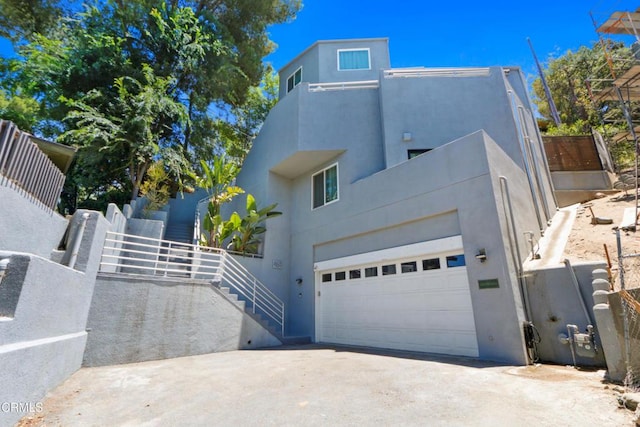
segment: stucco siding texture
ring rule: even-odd
[[[577,326],[583,334],[589,324],[595,327],[596,339],[596,345],[602,342],[599,337],[594,310],[592,276],[593,270],[606,268],[606,263],[577,263],[572,266],[579,284],[580,294],[578,294],[568,269],[565,265],[554,266],[528,271],[526,275],[527,292],[531,307],[532,321],[540,334],[541,341],[538,345],[539,356],[541,361],[570,365],[574,363],[569,345],[561,343],[557,336],[561,334],[568,335],[567,325],[572,324]],[[579,366],[591,366],[606,367],[603,351],[595,352],[593,359],[576,354],[576,360]],[[584,301],[589,318],[584,313],[580,300]]]
[[[510,158],[484,132],[477,132],[424,155],[351,184],[342,181],[340,201],[311,212],[306,202],[294,204],[291,244],[292,264],[305,283],[314,283],[313,263],[325,259],[399,246],[463,233],[464,242],[477,325],[480,354],[483,358],[521,363],[525,361],[520,329],[523,315],[513,289],[513,280],[503,240],[494,238],[501,235],[505,226],[498,212],[494,187],[498,189],[497,176],[490,175],[490,164],[511,162]],[[314,314],[314,290],[304,286],[292,287],[288,305],[289,325],[292,334],[313,334]],[[480,292],[472,287],[477,287],[477,279],[498,278],[502,286],[498,290]],[[294,190],[294,197],[310,197],[309,185],[301,181]],[[486,263],[481,264],[475,260],[475,251],[485,246],[491,255]],[[519,175],[524,174],[515,165],[504,172]],[[486,146],[492,147],[489,161]]]
[[[0,185],[0,250],[32,253],[45,258],[50,258],[52,250],[57,249],[62,239],[68,223],[65,218],[54,212],[41,208],[21,195],[18,190]]]
[[[281,345],[278,339],[223,296],[208,282],[187,281],[178,279],[156,279],[115,275],[98,275],[88,321],[89,335],[83,362],[83,366],[98,366],[129,363],[240,349],[267,347]]]
[[[492,67],[488,76],[462,77],[440,77],[386,78],[381,79],[380,94],[383,120],[387,168],[406,160],[406,149],[435,148],[481,129],[498,142],[512,159],[521,162],[521,157],[517,144],[512,143],[517,140],[513,116],[507,94],[501,67]],[[410,132],[413,140],[405,143],[402,139],[404,132]]]

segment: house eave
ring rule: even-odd
[[[314,170],[320,167],[327,162],[345,152],[347,150],[342,149],[338,150],[322,150],[298,151],[281,161],[270,169],[270,171],[286,178],[293,179],[303,174]]]

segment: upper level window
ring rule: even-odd
[[[292,74],[288,77],[287,82],[287,93],[291,91],[296,86],[301,82],[302,76],[302,67],[300,67]]]
[[[338,200],[338,165],[334,164],[320,172],[313,175],[312,179],[313,195],[313,207],[314,209]]]
[[[338,50],[338,70],[370,70],[370,52],[368,48],[366,49],[350,49]]]

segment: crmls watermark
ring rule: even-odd
[[[0,413],[37,413],[43,411],[43,402],[0,402]]]

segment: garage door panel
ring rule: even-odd
[[[324,342],[367,346],[478,357],[478,350],[475,323],[466,267],[446,268],[445,255],[426,254],[413,260],[380,261],[377,267],[380,275],[375,277],[364,277],[364,269],[372,265],[349,266],[336,271],[346,271],[347,280],[320,283],[320,291],[318,325],[319,339]],[[428,259],[440,256],[442,269],[423,271],[420,259]],[[400,264],[407,261],[415,262],[419,271],[402,273]],[[383,276],[381,265],[397,264],[397,274]],[[348,270],[357,268],[362,271],[363,277],[350,280]]]

